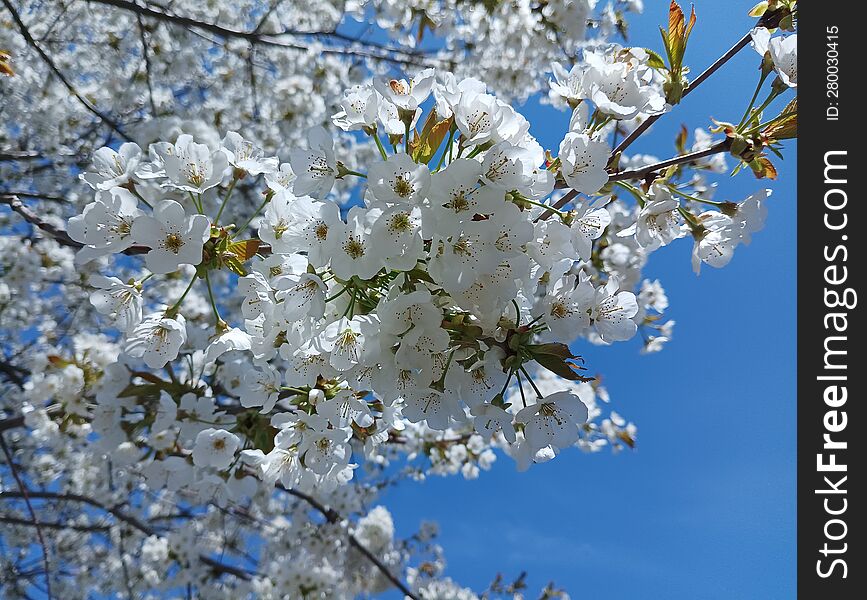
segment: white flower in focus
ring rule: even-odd
[[[234,434],[228,431],[220,429],[208,428],[197,434],[192,452],[193,463],[199,468],[212,467],[218,470],[224,470],[230,466],[240,445],[240,439]]]
[[[293,193],[297,196],[303,196],[308,195],[318,199],[324,199],[332,189],[337,175],[337,164],[334,152],[334,145],[332,136],[324,127],[318,126],[309,130],[307,135],[308,150],[296,149],[291,152],[290,157],[291,167],[296,176],[293,186]]]
[[[387,269],[402,271],[409,271],[413,269],[423,254],[424,243],[420,234],[421,226],[421,217],[417,208],[412,208],[398,206],[383,212],[372,225],[371,238],[376,241],[372,250]]]
[[[413,423],[425,421],[432,430],[444,431],[449,427],[450,419],[461,421],[465,419],[465,414],[458,404],[456,397],[452,394],[445,394],[430,388],[419,388],[405,395],[404,400],[403,416]]]
[[[203,245],[210,238],[210,222],[206,216],[197,214],[188,218],[182,206],[173,200],[164,200],[154,207],[153,216],[143,215],[135,219],[132,226],[132,238],[151,249],[145,256],[146,265],[153,273],[162,274],[175,272],[181,264],[198,265],[202,260]]]
[[[125,185],[133,180],[133,176],[141,160],[141,148],[133,142],[126,142],[119,147],[117,151],[107,147],[100,148],[94,152],[91,169],[79,175],[80,179],[96,190],[108,190],[114,187]]]
[[[616,341],[624,341],[633,337],[637,331],[637,325],[632,319],[640,310],[635,296],[632,292],[624,291],[619,291],[619,280],[613,274],[606,284],[597,289],[591,316],[597,332],[603,341],[610,343]]]
[[[82,213],[69,219],[67,231],[71,238],[85,245],[76,256],[76,263],[83,264],[106,254],[123,252],[133,244],[132,227],[135,220],[144,214],[138,207],[138,201],[134,195],[124,188],[112,188],[111,190],[97,192],[96,201],[85,206]]]
[[[557,449],[563,449],[575,443],[579,436],[578,427],[586,422],[588,417],[588,409],[578,396],[568,391],[562,391],[550,395],[518,411],[515,418],[517,422],[524,424],[524,437],[531,450],[535,452],[549,445]]]
[[[345,91],[343,97],[340,102],[341,110],[332,116],[332,121],[336,126],[345,131],[351,131],[374,126],[379,115],[379,97],[371,85],[355,85]]]
[[[256,175],[264,173],[271,173],[277,170],[279,160],[275,157],[264,157],[264,151],[234,131],[228,131],[222,142],[223,149],[227,156],[230,165],[251,175]]]
[[[725,266],[731,261],[736,247],[740,241],[739,232],[734,229],[732,218],[719,212],[709,211],[698,216],[699,220],[703,228],[696,237],[692,255],[692,261],[693,271],[698,275],[700,274],[701,264],[703,262],[715,268],[720,268]]]
[[[502,431],[504,437],[508,442],[513,443],[516,441],[516,434],[513,423],[513,417],[509,412],[498,406],[488,403],[482,403],[472,408],[470,412],[474,418],[474,426],[475,430],[486,441],[490,441],[491,437],[498,431]]]
[[[227,352],[238,350],[251,350],[251,338],[249,334],[237,328],[229,328],[224,331],[212,339],[206,350],[204,360],[206,364],[210,364]]]
[[[619,237],[634,236],[637,243],[643,248],[649,250],[655,250],[685,235],[682,216],[678,209],[680,205],[678,200],[674,198],[669,190],[662,185],[652,185],[645,204],[640,210],[635,224],[617,233]]]
[[[470,147],[492,141],[501,122],[503,116],[502,111],[494,96],[486,93],[466,93],[461,96],[459,103],[454,109],[455,124],[460,132],[463,146]]]
[[[98,289],[90,295],[90,302],[100,314],[108,315],[113,318],[118,329],[124,332],[129,331],[141,321],[143,300],[139,288],[133,283],[128,285],[115,277],[107,277],[97,274],[90,276],[89,284]]]
[[[752,234],[761,230],[764,228],[768,210],[765,202],[772,194],[772,189],[764,189],[752,195],[739,204],[736,212],[733,218],[733,225],[739,233],[742,242],[747,245],[751,244]]]
[[[611,222],[611,216],[607,209],[591,202],[585,202],[576,207],[572,214],[573,220],[570,227],[572,232],[572,242],[582,261],[590,261],[593,241],[601,237],[604,231]]]
[[[163,310],[147,316],[129,335],[125,347],[125,351],[129,356],[142,359],[149,368],[160,369],[176,358],[181,347],[186,340],[186,325],[182,314],[173,318],[165,316]]]
[[[595,140],[582,133],[568,133],[560,144],[559,155],[562,165],[561,170],[563,177],[568,185],[579,192],[586,194],[594,194],[608,182],[609,176],[606,167],[612,150],[606,141]]]
[[[770,31],[762,26],[754,29],[750,32],[752,38],[751,45],[762,56],[769,53],[774,65],[775,70],[784,84],[792,88],[797,88],[797,34],[785,36],[771,37]]]
[[[264,177],[270,191],[276,193],[288,190],[291,191],[292,185],[296,177],[289,163],[280,163],[279,168],[271,172],[266,172]]]
[[[367,180],[370,191],[376,200],[388,204],[404,204],[419,205],[426,196],[431,184],[431,175],[427,165],[415,163],[410,156],[404,153],[399,153],[389,157],[386,161],[376,162],[370,167]]]
[[[551,63],[551,69],[554,79],[549,81],[550,91],[549,96],[558,101],[574,105],[584,99],[583,90],[581,83],[583,76],[585,67],[582,63],[577,63],[568,71],[558,62]]]
[[[575,283],[575,277],[570,275],[555,282],[550,291],[541,301],[539,308],[549,331],[545,333],[545,338],[570,342],[585,332],[590,324],[590,315],[596,295],[596,289],[588,282]]]
[[[333,230],[329,230],[328,235],[333,235],[333,244],[331,248],[331,269],[337,277],[347,280],[354,276],[366,280],[371,278],[379,272],[382,267],[373,248],[375,243],[371,236],[371,227],[381,212],[376,209],[366,209],[360,206],[355,206],[347,213],[347,223],[341,223]]]
[[[212,151],[207,145],[194,142],[192,135],[182,134],[178,138],[175,144],[164,149],[161,154],[164,167],[165,175],[169,180],[166,185],[186,192],[201,193],[220,184],[228,164],[227,156],[220,150]]]
[[[279,397],[281,382],[280,372],[269,364],[265,364],[259,368],[248,370],[244,376],[240,394],[240,401],[243,408],[262,407],[260,413],[267,414],[273,409]]]
[[[399,111],[414,113],[430,94],[435,80],[435,69],[429,68],[421,71],[408,82],[404,79],[394,80],[375,79],[374,84],[375,88],[385,100],[397,107]]]
[[[351,319],[345,317],[329,324],[317,338],[317,343],[322,350],[330,353],[330,365],[338,371],[347,371],[361,362],[365,341],[365,335],[361,326],[369,320],[369,317],[356,316]]]

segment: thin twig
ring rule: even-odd
[[[9,0],[2,0],[7,9],[9,10],[16,24],[25,40],[39,55],[49,68],[60,80],[64,85],[88,111],[95,115],[125,140],[132,141],[121,129],[119,124],[112,118],[95,107],[91,102],[81,95],[63,73],[59,69],[51,58],[39,45],[32,36],[28,28],[21,19],[19,14]]]
[[[693,91],[733,57],[751,41],[751,36],[748,32],[731,48],[686,87],[682,95],[684,98]],[[661,113],[649,117],[631,132],[614,150],[613,155],[623,152],[654,123],[666,113]]]
[[[351,533],[347,531],[347,536],[349,543],[371,562],[379,571],[407,597],[413,600],[419,600],[418,596],[412,592],[409,588],[401,579],[394,575],[388,567]],[[302,492],[277,484],[278,489],[303,500],[325,517],[328,522],[334,524],[339,523],[342,519],[340,515],[334,509],[327,507],[311,496]]]
[[[25,503],[36,531],[37,537],[41,546],[45,573],[46,594],[50,600],[52,598],[50,574],[50,564],[47,547],[42,532],[41,526],[31,503],[27,488],[23,483],[17,471],[12,454],[7,446],[4,435],[0,432],[0,446],[13,476],[20,491],[21,496]]]
[[[310,50],[307,45],[281,41],[273,35],[252,31],[238,30],[168,12],[160,6],[160,11],[151,6],[143,6],[127,0],[87,0],[92,3],[106,5],[184,27],[200,29],[227,38],[237,38],[246,40],[250,43],[302,51]],[[431,62],[422,60],[416,55],[403,49],[388,47],[375,51],[346,48],[326,47],[320,50],[320,54],[339,54],[353,56],[375,60],[420,66],[432,66]],[[327,34],[324,32],[310,32],[287,30],[275,35],[315,36]],[[343,37],[330,32],[328,35],[342,40]],[[352,43],[365,44],[354,39]]]

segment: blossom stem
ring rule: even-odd
[[[636,198],[637,204],[638,202],[640,208],[644,208],[646,201],[645,203],[644,195],[636,188],[630,184],[623,181],[616,181],[615,184],[625,189]]]
[[[768,74],[762,71],[758,84],[746,110],[738,124],[737,131],[741,131],[742,127],[746,124],[757,99],[762,86],[767,78]]]
[[[220,323],[224,323],[221,317],[216,303],[211,284],[209,275],[207,271],[205,273],[205,280],[207,287],[209,298],[214,314],[218,327]]]
[[[527,405],[525,394],[523,387],[523,383],[521,377],[520,372],[516,372],[516,376],[519,390],[523,405],[526,409]]]
[[[546,210],[556,214],[561,217],[565,216],[567,214],[563,211],[561,211],[551,205],[546,204],[534,201],[528,198],[522,198],[521,201],[539,207],[546,209]]]
[[[194,206],[199,214],[204,214],[201,202],[201,198],[197,199],[195,195],[191,192],[188,193],[192,201]]]
[[[187,287],[180,297],[170,308],[166,310],[166,316],[170,316],[172,318],[177,315],[180,306],[192,288],[194,284],[198,277],[198,274],[194,274],[192,278]]]
[[[217,225],[224,210],[232,194],[239,178],[234,177],[233,178],[229,185],[225,196],[216,216],[214,220],[214,225]]]
[[[774,99],[775,100],[781,93],[774,89],[772,89],[768,96],[761,106],[754,110],[754,114],[758,115],[762,113]],[[761,125],[757,126],[761,128]],[[751,130],[757,128],[752,128]]]
[[[374,139],[376,144],[384,161],[388,159],[388,155],[376,131],[371,134]]]
[[[698,198],[698,197],[691,196],[682,192],[673,186],[667,186],[670,191],[675,194],[681,197],[694,202],[701,203],[714,206],[721,206],[725,204],[724,202],[720,202]]]
[[[451,155],[451,149],[452,149],[455,131],[454,129],[450,130],[448,139],[438,163],[435,169],[435,172],[440,170],[444,163],[445,159],[447,153]]]
[[[408,119],[405,123],[404,149],[406,154],[410,154],[410,123]]]
[[[232,236],[233,238],[242,233],[246,231],[250,224],[261,212],[270,201],[270,194],[263,201],[256,210],[242,226],[236,231],[235,235]]]
[[[693,229],[697,228],[701,225],[698,221],[693,213],[686,209],[682,207],[678,207],[678,210],[681,214],[687,221]]]
[[[519,367],[520,371],[524,374],[533,389],[537,395],[538,398],[543,398],[544,396],[538,388],[530,375],[523,366]]]
[[[469,159],[473,158],[479,154],[483,151],[483,149],[481,145],[477,145],[467,156],[468,160]]]
[[[332,301],[340,296],[349,290],[349,286],[345,286],[337,293],[325,299],[325,303]]]
[[[518,304],[516,300],[512,298],[512,303],[516,311],[516,315],[515,326],[518,327],[520,326],[521,316],[521,312]]]
[[[351,299],[341,318],[349,316],[350,320],[354,315],[354,307],[356,300],[356,292],[353,288],[351,294]],[[348,287],[344,289],[350,289]]]
[[[128,189],[140,200],[149,208],[153,209],[153,207],[138,191],[133,185],[130,185]]]

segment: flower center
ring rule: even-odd
[[[407,198],[412,194],[414,190],[412,185],[406,177],[405,175],[400,177],[396,178],[393,187],[395,194],[402,198]]]
[[[166,249],[176,254],[177,254],[185,243],[181,236],[175,233],[167,235],[165,242]]]
[[[274,233],[275,239],[281,239],[283,234],[288,230],[289,226],[287,222],[283,219],[280,219],[274,227]]]
[[[393,215],[389,221],[388,230],[393,233],[399,233],[409,231],[411,225],[408,213],[403,212]]]
[[[360,259],[365,253],[365,248],[362,241],[353,235],[350,235],[349,239],[344,243],[343,248],[346,254],[353,259]]]

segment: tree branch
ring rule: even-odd
[[[77,249],[84,247],[84,245],[70,237],[67,231],[47,222],[26,206],[16,196],[10,195],[0,195],[0,204],[8,205],[12,210],[20,215],[28,222],[48,234],[57,241],[61,245]],[[150,251],[149,247],[138,245],[133,245],[121,253],[128,255],[139,255],[144,254]]]
[[[27,498],[64,501],[73,501],[86,504],[109,513],[119,520],[131,526],[147,536],[159,535],[156,530],[137,518],[123,512],[117,507],[108,506],[101,502],[87,496],[70,493],[58,493],[45,491],[23,490],[19,492],[11,491],[0,491],[0,498]],[[219,574],[225,573],[233,575],[244,580],[250,580],[252,573],[244,569],[223,563],[203,554],[198,558]]]
[[[747,33],[731,48],[687,86],[682,95],[683,98],[693,91],[733,57],[751,41],[751,34]],[[643,122],[624,139],[616,148],[613,153],[615,155],[624,151],[654,123],[666,113],[661,113],[650,117]]]
[[[25,40],[37,53],[50,69],[60,80],[64,85],[88,111],[95,115],[125,140],[132,141],[121,129],[118,123],[113,119],[95,107],[92,103],[82,96],[35,40],[30,33],[28,28],[21,19],[19,14],[9,0],[2,0],[2,1],[11,14],[13,19]]]
[[[2,448],[6,461],[20,491],[19,493],[24,500],[36,531],[36,534],[42,549],[42,553],[45,575],[46,594],[50,600],[52,596],[51,592],[50,569],[50,564],[47,546],[44,539],[40,523],[32,506],[28,492],[17,471],[12,454],[6,443],[4,435],[0,432],[0,448]]]
[[[376,567],[377,570],[402,592],[405,596],[414,600],[419,600],[418,596],[412,592],[409,588],[402,580],[392,573],[388,567],[351,533],[347,531],[347,537],[350,544],[355,548]],[[342,519],[340,515],[334,509],[327,507],[311,496],[302,492],[283,486],[278,483],[276,487],[281,490],[304,501],[325,517],[328,522],[334,524],[339,523]]]
[[[142,5],[126,0],[87,0],[88,2],[110,6],[149,17],[179,26],[207,31],[225,38],[237,38],[246,40],[250,43],[304,51],[309,50],[307,46],[275,39],[275,35],[261,33],[257,30],[251,31],[236,30],[213,23],[201,21],[169,12],[162,7],[156,8],[152,5]],[[418,66],[434,66],[428,61],[422,60],[416,55],[403,49],[388,47],[380,47],[377,52],[345,48],[324,48],[319,51],[323,54],[340,54],[402,64],[410,64]],[[293,35],[297,36],[326,35],[322,32],[308,32],[288,30],[276,35]],[[345,39],[346,36],[330,35],[338,39]],[[354,39],[352,43],[362,43]]]

